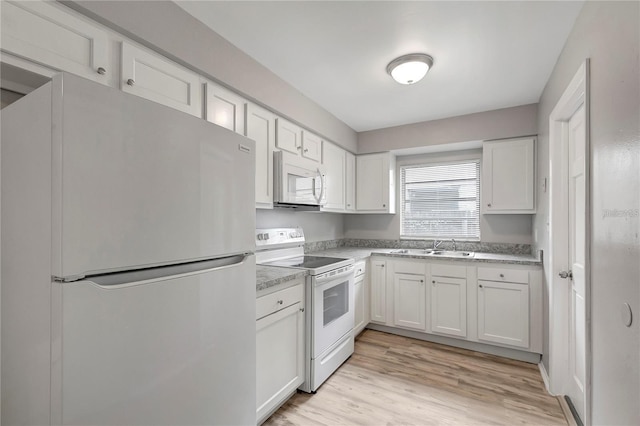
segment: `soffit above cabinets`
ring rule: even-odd
[[[357,131],[363,131],[534,103],[538,100],[582,6],[583,1],[520,2],[393,1],[389,2],[365,1],[240,1],[176,1],[178,5]],[[398,85],[386,72],[386,65],[397,56],[421,51],[434,57],[434,66],[422,81],[408,86]]]

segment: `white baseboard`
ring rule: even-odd
[[[549,394],[555,396],[550,390],[550,380],[544,364],[543,364],[541,360],[538,364],[539,369],[546,389]]]

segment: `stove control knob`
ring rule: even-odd
[[[262,240],[263,238],[263,234],[259,233],[258,235],[257,233],[257,240]]]
[[[269,240],[269,235],[268,233],[264,233],[263,236],[264,240]]]

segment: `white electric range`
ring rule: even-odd
[[[306,334],[305,381],[299,389],[306,392],[315,392],[324,381],[345,361],[350,357],[354,349],[354,337],[352,332],[354,325],[354,259],[349,259],[304,255],[304,234],[301,228],[256,229],[256,262],[262,265],[309,270],[305,288],[306,314]]]

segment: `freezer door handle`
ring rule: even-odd
[[[228,257],[193,262],[182,264],[131,271],[120,273],[113,273],[88,277],[83,281],[105,289],[112,289],[129,287],[178,278],[221,270],[239,266],[245,263],[248,257],[253,256],[252,252]]]

